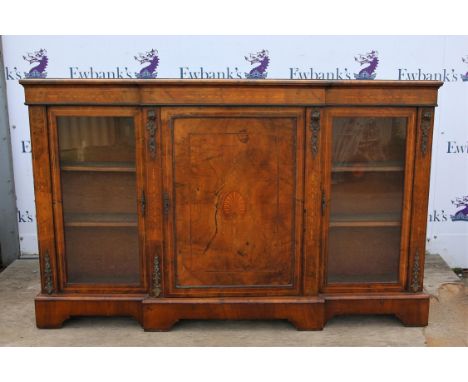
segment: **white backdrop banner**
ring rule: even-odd
[[[427,237],[427,250],[432,253],[438,253],[453,267],[468,268],[468,36],[2,36],[11,134],[22,257],[37,255],[37,242],[30,142],[27,108],[24,104],[24,92],[17,80],[24,78],[252,78],[304,79],[341,79],[442,80],[444,84],[440,91],[439,106],[436,110]]]

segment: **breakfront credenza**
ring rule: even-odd
[[[23,81],[30,119],[42,290],[35,300],[37,327],[57,328],[70,316],[134,316],[146,330],[168,330],[180,319],[286,319],[302,330],[321,329],[331,316],[346,314],[395,314],[405,325],[422,326],[428,323],[429,296],[422,291],[433,119],[440,82],[419,81],[169,80],[69,80],[37,79]]]

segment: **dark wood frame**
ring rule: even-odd
[[[437,92],[442,83],[434,81],[326,81],[242,80],[44,80],[21,80],[29,107],[41,274],[41,292],[35,300],[37,326],[41,328],[57,328],[70,316],[103,315],[129,315],[138,320],[146,330],[169,330],[179,319],[288,319],[299,329],[309,330],[321,329],[327,320],[338,314],[394,314],[407,326],[425,326],[428,320],[429,296],[422,292],[432,133]],[[168,253],[167,233],[173,228],[163,212],[163,195],[170,183],[170,174],[167,170],[168,140],[164,132],[169,116],[177,115],[177,109],[201,114],[248,112],[270,115],[294,115],[302,131],[298,136],[299,157],[303,158],[303,180],[301,184],[304,213],[296,217],[304,228],[300,260],[296,265],[297,282],[290,293],[278,295],[272,290],[260,288],[233,291],[215,290],[208,292],[178,291],[173,288]],[[143,192],[152,202],[148,203],[145,214],[138,212],[141,272],[141,285],[68,285],[65,273],[56,123],[56,115],[122,115],[134,117],[137,147],[137,175],[138,193]],[[335,115],[403,116],[408,118],[401,256],[399,283],[381,283],[326,285],[325,279],[328,220],[327,203],[322,208],[322,192],[329,199],[331,119]],[[151,114],[154,121],[156,155],[149,152],[148,143],[151,138],[147,125]],[[160,259],[160,293],[154,294],[154,255]]]
[[[402,117],[407,119],[407,131],[404,176],[404,197],[402,209],[401,237],[399,279],[397,283],[350,283],[328,284],[326,270],[329,221],[329,209],[327,209],[322,221],[321,288],[322,293],[349,293],[379,291],[383,292],[404,291],[406,287],[407,270],[411,212],[410,207],[412,203],[412,184],[414,169],[414,160],[417,110],[413,108],[370,108],[366,107],[358,108],[341,107],[343,108],[330,108],[326,111],[325,128],[326,133],[323,147],[324,167],[322,184],[326,200],[330,201],[331,177],[331,165],[332,123],[334,117]]]
[[[49,136],[50,158],[53,204],[57,269],[59,283],[58,290],[67,293],[113,293],[117,292],[128,293],[143,293],[147,290],[148,286],[145,240],[145,221],[140,209],[138,209],[138,227],[140,247],[140,285],[110,284],[91,284],[83,283],[77,284],[69,283],[67,279],[64,237],[63,214],[62,208],[60,171],[57,123],[55,118],[65,116],[78,116],[105,117],[109,116],[116,117],[130,117],[134,119],[135,127],[136,153],[136,174],[137,188],[134,195],[140,196],[145,187],[144,175],[146,171],[143,158],[144,150],[141,113],[139,109],[134,107],[88,107],[75,106],[71,107],[54,107],[48,108],[48,130]]]
[[[304,109],[291,107],[281,108],[269,108],[255,107],[230,109],[226,108],[214,107],[199,109],[191,107],[186,108],[176,107],[166,107],[161,114],[161,121],[163,164],[163,187],[170,197],[171,201],[175,199],[174,188],[174,160],[172,152],[173,148],[173,129],[172,125],[176,119],[183,118],[263,118],[267,119],[276,118],[288,118],[294,120],[297,128],[295,136],[296,140],[296,172],[295,225],[295,246],[293,283],[289,285],[267,286],[253,286],[231,287],[227,289],[213,286],[207,288],[194,287],[179,289],[174,278],[176,274],[174,254],[174,239],[173,234],[176,230],[174,225],[175,213],[172,207],[170,213],[164,217],[165,235],[164,240],[165,246],[163,262],[167,263],[164,274],[165,295],[171,297],[246,296],[269,296],[300,295],[302,279],[300,272],[302,268],[301,263],[302,233],[300,229],[302,225],[301,201],[303,200],[304,144],[303,139],[305,126]]]

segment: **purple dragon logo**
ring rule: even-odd
[[[34,54],[27,53],[27,57],[23,55],[23,59],[32,64],[37,63],[37,65],[31,68],[29,72],[24,72],[25,78],[46,78],[47,74],[46,69],[48,64],[48,60],[47,51],[44,49],[40,49],[39,51],[35,51]]]
[[[468,70],[466,73],[461,75],[461,77],[464,82],[468,81]],[[468,55],[464,57],[462,57],[462,61],[466,64],[468,65]]]
[[[451,201],[453,205],[458,208],[463,207],[462,209],[458,211],[453,215],[450,216],[452,221],[468,221],[468,196],[463,196],[462,198],[458,197],[454,200]]]
[[[158,52],[155,48],[143,54],[138,52],[138,56],[134,56],[135,60],[136,60],[141,64],[149,63],[145,66],[137,73],[135,73],[136,78],[147,79],[156,78],[157,74],[156,70],[159,64],[159,59]]]
[[[354,73],[355,79],[362,80],[374,80],[376,76],[375,71],[377,67],[379,62],[378,55],[377,51],[372,50],[364,55],[360,54],[354,59],[362,66],[369,65],[361,69],[359,73]]]
[[[250,54],[244,58],[252,65],[258,64],[258,66],[254,67],[249,73],[245,73],[245,77],[248,79],[265,79],[267,76],[266,68],[267,69],[270,61],[269,54],[268,50],[262,50],[254,54]]]

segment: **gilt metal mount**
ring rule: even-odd
[[[429,138],[429,134],[431,129],[432,111],[423,111],[422,115],[421,128],[421,151],[424,157],[425,153],[426,155],[428,144]]]
[[[154,158],[156,154],[156,115],[155,110],[149,110],[147,114],[147,122],[146,127],[148,131],[149,136],[148,139],[148,147],[151,157]]]
[[[154,297],[159,297],[161,293],[161,275],[159,257],[158,255],[155,255],[153,261],[153,270],[151,295]]]
[[[54,290],[53,283],[53,278],[50,260],[49,252],[47,251],[45,252],[44,261],[44,286],[46,291],[49,295],[52,294],[53,290]]]
[[[313,110],[311,116],[310,126],[311,132],[311,146],[312,152],[314,156],[317,154],[318,150],[319,133],[320,129],[320,111],[318,110]]]
[[[419,280],[420,276],[419,277],[420,271],[420,266],[419,262],[420,262],[419,254],[419,250],[416,250],[416,252],[413,260],[412,275],[411,288],[412,292],[418,292],[420,289],[420,284]]]

